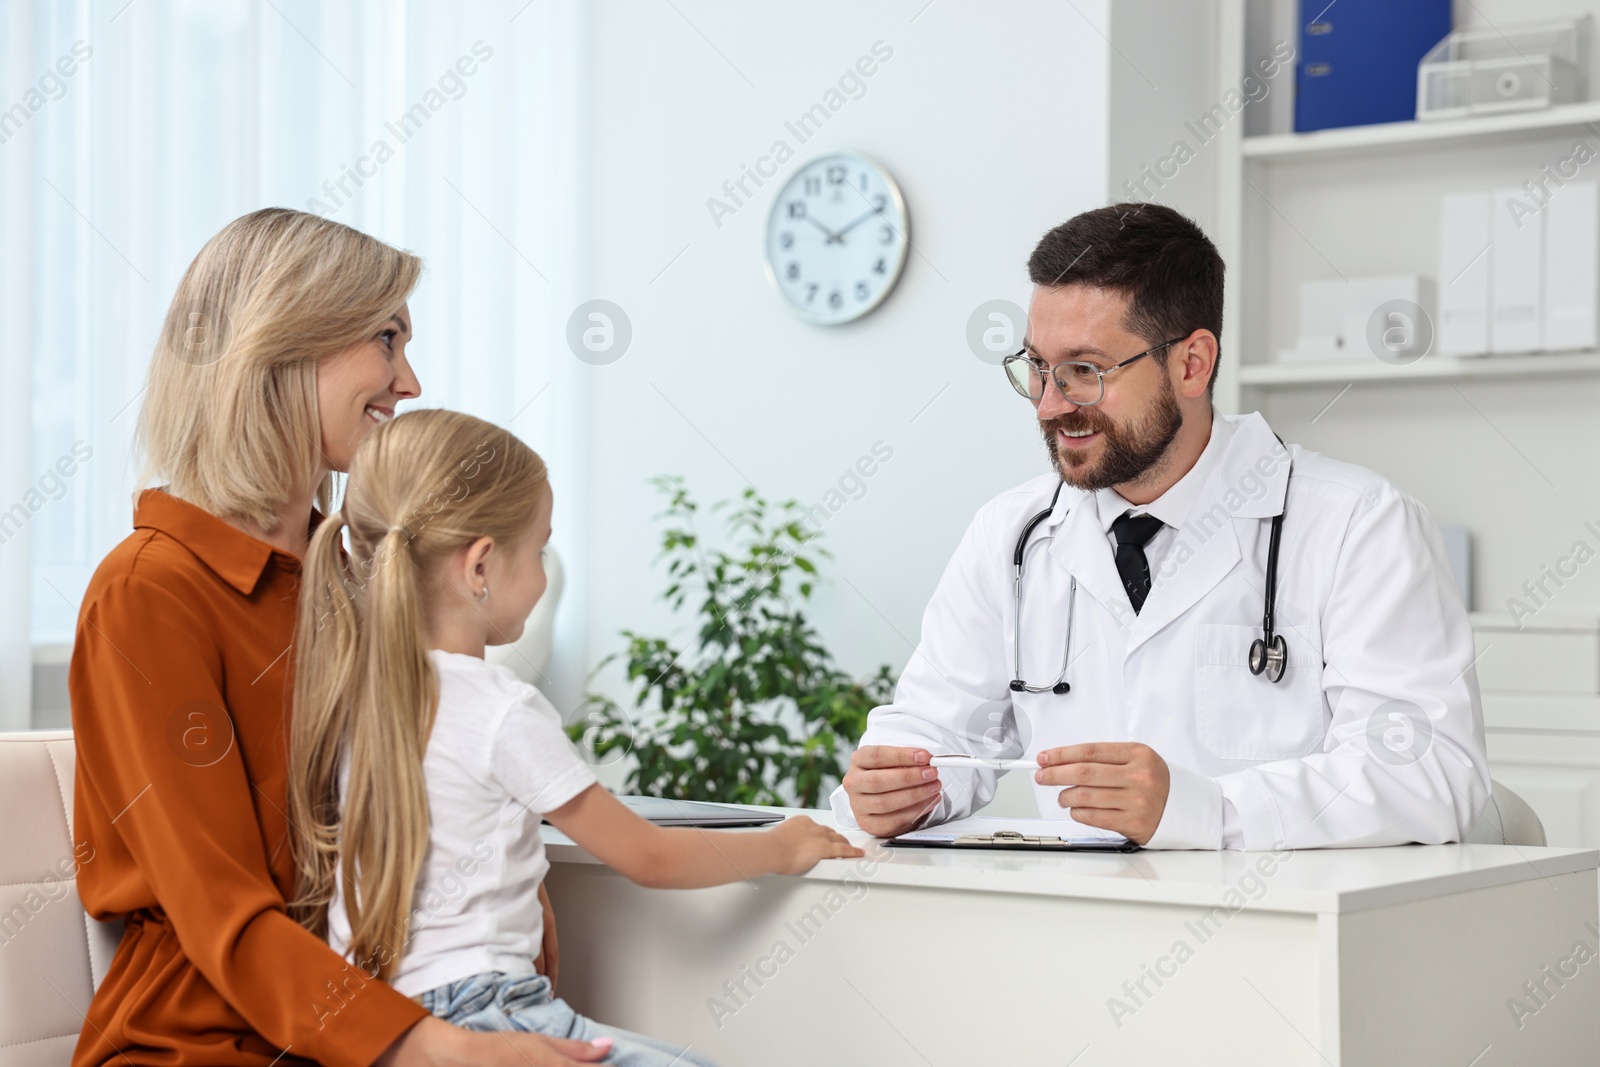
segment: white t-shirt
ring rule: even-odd
[[[430,842],[413,901],[409,945],[390,983],[408,997],[486,971],[531,972],[542,943],[542,912],[536,892],[549,867],[540,831],[541,815],[566,803],[597,780],[563,732],[559,713],[536,688],[521,681],[508,669],[473,656],[434,649],[429,654],[439,679],[439,707],[423,762],[430,813]],[[329,908],[329,943],[348,957],[349,926],[340,890]]]

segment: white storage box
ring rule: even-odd
[[[1463,605],[1470,611],[1473,603],[1472,568],[1472,539],[1470,529],[1462,525],[1441,523],[1439,529],[1446,551],[1452,574],[1455,579]]]
[[[1544,258],[1543,345],[1546,350],[1588,350],[1600,345],[1600,258],[1600,183],[1574,180],[1557,189],[1544,208],[1546,217],[1543,248]]]
[[[1424,120],[1539,109],[1584,99],[1583,65],[1590,20],[1588,14],[1572,19],[1458,30],[1449,35],[1425,55],[1418,68],[1417,118]]]
[[[1385,305],[1397,300],[1420,310],[1427,323],[1414,322],[1416,312],[1402,308],[1399,320],[1385,315],[1378,328],[1380,338],[1388,331],[1401,331],[1395,337],[1421,330],[1431,331],[1436,292],[1432,279],[1410,274],[1305,282],[1301,283],[1299,334],[1295,348],[1280,352],[1280,362],[1378,359],[1368,335],[1374,315]],[[1410,362],[1411,357],[1399,356],[1395,362]]]
[[[1489,352],[1490,281],[1491,277],[1493,201],[1490,191],[1444,195],[1441,199],[1437,340],[1436,351],[1444,356],[1469,356]]]
[[[1478,659],[1476,669],[1481,690],[1491,691],[1580,695],[1600,695],[1600,614],[1546,609],[1521,619],[1521,626],[1511,614],[1471,613]]]
[[[1523,189],[1505,186],[1492,193],[1492,232],[1494,244],[1490,252],[1490,305],[1489,346],[1492,353],[1528,353],[1544,349],[1542,308],[1544,285],[1544,234],[1547,212],[1541,212],[1530,217],[1522,217],[1512,211],[1512,202],[1523,198]]]

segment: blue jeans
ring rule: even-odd
[[[523,1031],[554,1037],[587,1041],[610,1036],[615,1043],[602,1063],[619,1067],[717,1067],[712,1062],[686,1048],[599,1023],[577,1014],[565,1001],[553,997],[548,978],[535,973],[513,975],[490,971],[430,990],[417,998],[432,1015],[461,1028],[477,1031]]]

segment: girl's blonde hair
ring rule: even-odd
[[[351,929],[350,952],[360,967],[387,980],[408,941],[413,894],[429,842],[429,817],[422,762],[438,701],[437,678],[428,657],[426,612],[434,597],[459,595],[435,579],[446,557],[485,535],[506,551],[531,532],[536,511],[548,492],[546,468],[539,456],[508,431],[465,414],[431,408],[404,414],[370,432],[353,458],[342,507],[316,529],[305,560],[297,625],[289,798],[301,886],[290,912],[311,931],[326,937],[328,908],[339,876]],[[340,545],[344,529],[349,529],[349,554]]]
[[[273,207],[250,213],[228,224],[204,246],[184,274],[165,319],[152,360],[136,437],[146,458],[140,484],[161,480],[172,494],[225,518],[244,520],[269,533],[276,529],[282,508],[311,481],[324,465],[316,391],[317,361],[374,336],[407,300],[421,275],[421,259],[340,223],[300,211]],[[318,483],[317,506],[328,509],[331,476]]]

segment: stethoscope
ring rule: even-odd
[[[1068,694],[1072,687],[1065,679],[1069,667],[1077,582],[1075,575],[1070,580],[1066,634],[1061,668],[1054,682],[1044,685],[1033,685],[1023,681],[1021,667],[1020,615],[1023,561],[1029,538],[1037,526],[1053,513],[1064,483],[1058,483],[1049,506],[1030,518],[1022,529],[1014,550],[1013,613],[1014,677],[1009,687],[1012,692]],[[1286,672],[1287,658],[1286,640],[1274,630],[1274,612],[1283,510],[1272,518],[1265,583],[1262,635],[1254,640],[1249,651],[1248,664],[1251,675],[1264,675],[1273,683],[1280,682]],[[1288,473],[1292,477],[1292,460]]]

